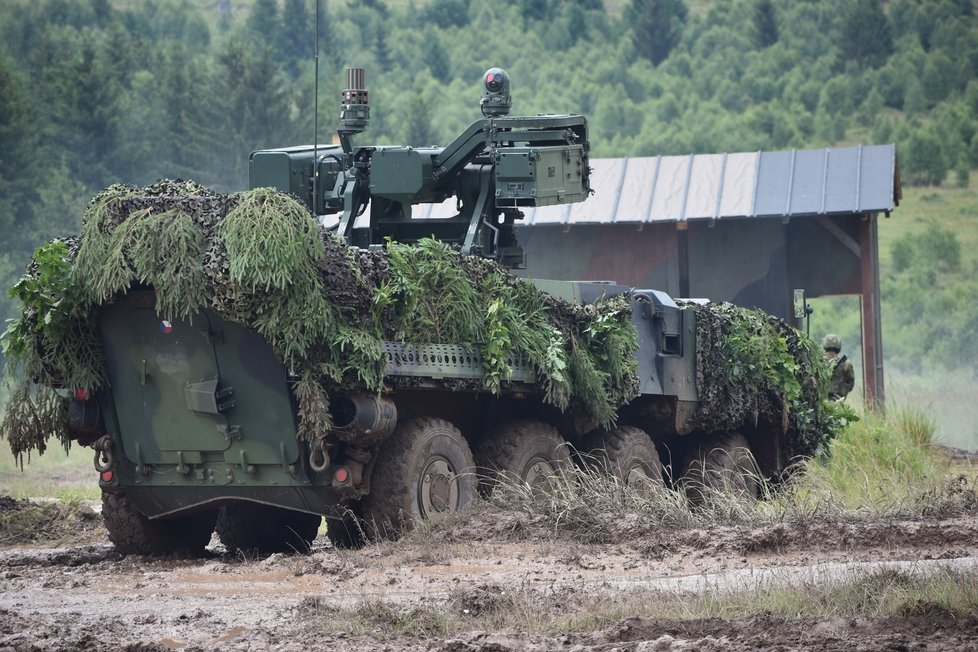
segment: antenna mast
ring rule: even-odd
[[[312,176],[312,205],[314,217],[318,218],[319,205],[318,188],[318,111],[319,62],[320,16],[320,4],[321,0],[315,0],[316,9],[315,12],[315,44],[314,67],[314,136],[313,140],[314,150]]]

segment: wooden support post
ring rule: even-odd
[[[863,215],[859,229],[861,292],[861,315],[863,360],[864,397],[867,407],[873,409],[883,409],[885,395],[884,388],[883,358],[880,305],[877,230],[877,214],[871,213]]]

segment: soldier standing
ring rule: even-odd
[[[854,373],[852,365],[846,355],[839,355],[841,350],[841,340],[837,335],[829,333],[824,336],[821,343],[824,350],[825,359],[831,370],[831,376],[828,395],[831,400],[843,400],[854,387]]]

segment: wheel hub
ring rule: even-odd
[[[524,474],[525,481],[532,489],[549,490],[552,486],[551,478],[556,474],[556,470],[552,464],[547,460],[542,458],[534,458],[528,465]]]
[[[440,514],[459,510],[459,484],[456,472],[448,460],[439,457],[429,463],[422,474],[418,493],[421,513],[422,518],[431,518]]]

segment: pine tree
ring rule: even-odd
[[[414,94],[408,106],[407,129],[406,140],[409,145],[419,147],[432,145],[434,139],[431,118],[430,109],[425,99],[418,94]]]
[[[282,58],[284,67],[293,78],[298,74],[303,61],[312,61],[315,45],[315,14],[309,11],[307,0],[285,0],[281,18],[281,27],[277,36],[276,49]]]
[[[278,9],[276,0],[255,0],[251,8],[246,24],[246,29],[256,35],[263,36],[268,45],[274,44],[279,22],[278,17]]]
[[[4,253],[13,242],[12,237],[30,216],[30,203],[34,198],[34,187],[35,174],[39,171],[35,162],[40,159],[33,150],[30,137],[31,130],[28,118],[30,112],[28,96],[22,80],[15,71],[13,62],[0,52],[0,233],[5,234],[0,245],[0,254]]]
[[[447,83],[450,81],[451,69],[451,62],[450,57],[441,39],[435,30],[429,29],[425,31],[427,47],[426,58],[426,62],[433,77],[440,82]]]
[[[779,35],[776,11],[772,0],[756,0],[754,4],[752,19],[753,33],[753,39],[756,47],[763,49],[772,45],[778,41]]]
[[[434,0],[421,11],[421,23],[426,24],[433,24],[444,29],[452,27],[463,27],[469,23],[469,8],[470,0]]]
[[[625,12],[625,19],[631,27],[634,46],[640,55],[657,65],[667,58],[672,49],[679,43],[687,20],[688,10],[683,0],[632,0]]]
[[[851,62],[860,68],[876,68],[884,64],[894,50],[894,45],[891,22],[884,12],[880,0],[857,0],[852,5],[842,24],[839,46],[839,62],[844,66]]]

